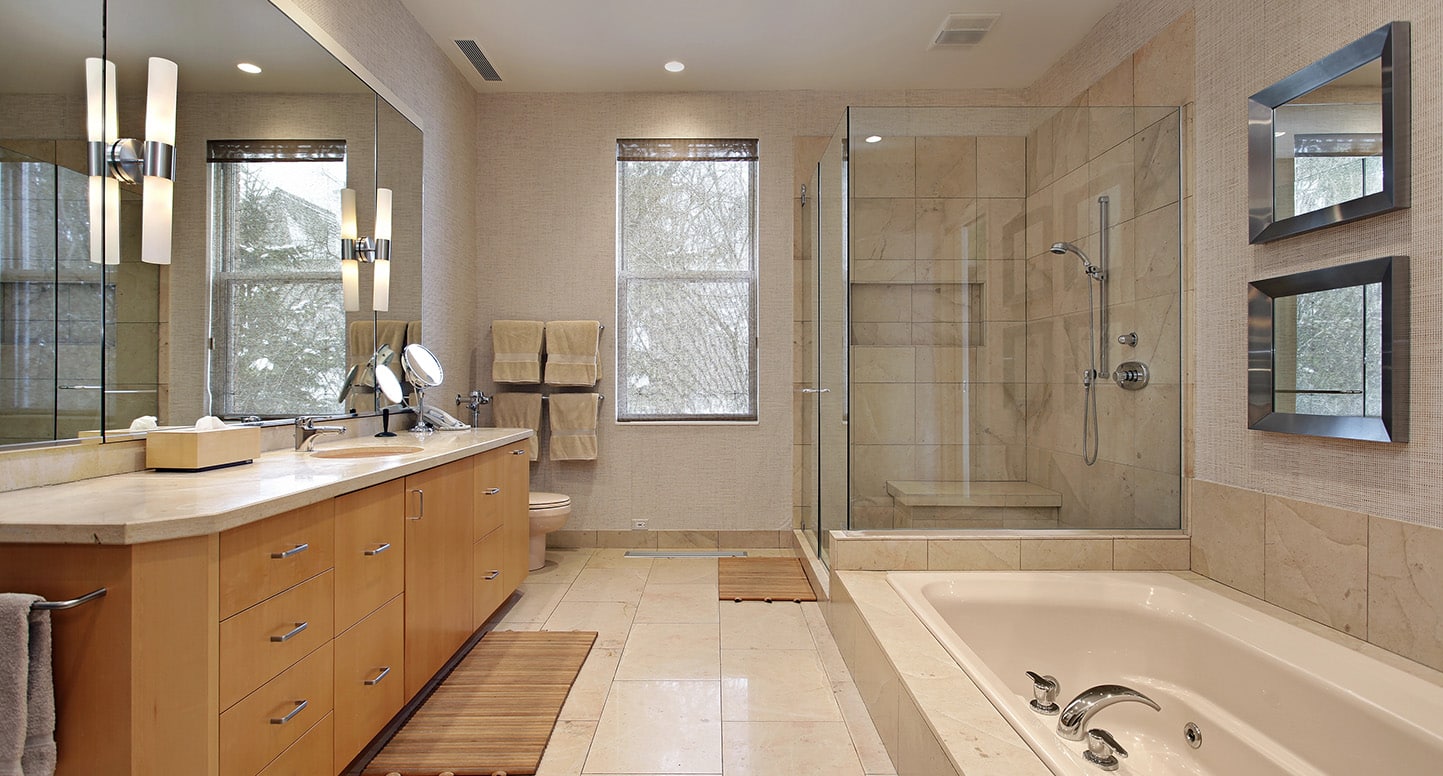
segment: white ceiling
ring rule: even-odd
[[[709,0],[401,0],[479,92],[532,91],[536,92],[827,90],[1016,88],[1028,86],[1065,52],[1078,43],[1119,0]],[[948,13],[1002,13],[983,43],[966,49],[927,49]],[[501,83],[486,83],[453,44],[457,39],[474,39],[503,79]],[[661,65],[675,58],[688,66],[681,74],[666,73]]]

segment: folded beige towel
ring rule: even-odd
[[[407,332],[410,325],[406,321],[379,320],[376,327],[377,335],[374,340],[374,349],[387,344],[395,354],[388,366],[404,386],[400,354],[407,341]],[[363,366],[369,362],[374,352],[371,321],[352,321],[347,328],[347,366],[359,364]],[[369,393],[354,392],[347,398],[347,409],[371,410],[373,400]],[[358,381],[368,387],[374,385],[370,377],[358,375]]]
[[[601,325],[598,321],[552,321],[546,323],[546,355],[545,383],[553,385],[580,386],[593,386],[599,379],[598,359]]]
[[[418,320],[406,322],[405,339],[405,345],[416,344],[422,344],[422,322]]]
[[[569,460],[597,460],[597,425],[601,395],[594,393],[556,393],[549,396],[550,418],[549,458],[554,461]]]
[[[32,594],[0,594],[0,773],[45,776],[53,775],[56,767],[55,722],[55,705],[51,658],[50,622],[48,613],[31,611],[31,604],[42,599]]]
[[[540,356],[543,344],[544,324],[539,321],[497,320],[492,322],[493,356],[493,381],[500,383],[536,384],[541,382]]]
[[[530,428],[533,432],[533,436],[525,441],[532,462],[539,459],[539,448],[537,437],[539,433],[542,408],[542,396],[538,393],[508,393],[499,393],[492,397],[493,419],[494,425],[499,428]]]

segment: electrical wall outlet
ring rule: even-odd
[[[632,530],[643,531],[648,529],[648,519],[634,519],[632,522]]]

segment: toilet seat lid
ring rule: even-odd
[[[531,509],[542,508],[553,508],[561,506],[569,505],[571,500],[568,495],[546,492],[531,492],[529,498],[529,505]]]

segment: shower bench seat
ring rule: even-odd
[[[888,480],[886,484],[887,492],[893,498],[895,527],[921,529],[994,528],[1056,528],[1058,523],[1061,495],[1057,492],[1026,481],[977,481],[969,482]]]

